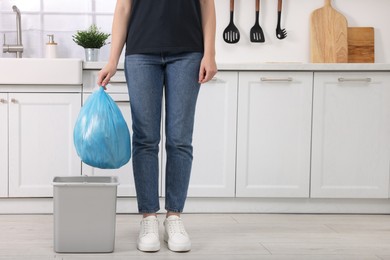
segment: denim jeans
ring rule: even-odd
[[[133,54],[125,57],[125,71],[131,107],[133,136],[132,141],[132,161],[139,213],[154,213],[160,209],[159,200],[159,164],[158,157],[160,137],[161,114],[163,93],[165,92],[165,115],[166,153],[167,157],[166,168],[166,187],[165,210],[175,212],[182,212],[184,207],[190,178],[193,156],[192,140],[195,110],[197,98],[200,87],[198,80],[200,65],[203,54],[198,52],[189,52],[185,53]]]

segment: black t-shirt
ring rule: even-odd
[[[149,53],[174,52],[203,52],[203,37],[200,5],[199,0],[133,0],[131,15],[128,28],[128,32],[126,44],[126,55],[132,54]]]

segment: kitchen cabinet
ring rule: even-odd
[[[193,138],[194,158],[188,197],[229,198],[300,198],[307,199],[316,211],[317,198],[388,198],[390,141],[388,136],[390,132],[389,89],[388,71],[379,66],[319,64],[283,65],[266,64],[250,70],[248,66],[235,70],[219,71],[214,80],[202,86],[198,100]],[[116,174],[123,175],[124,190],[117,193],[121,196],[135,196],[131,165],[127,165],[128,169],[121,169],[110,172],[95,169],[98,173],[87,171],[87,166],[83,166],[83,174]],[[107,91],[118,101],[125,101],[127,93],[122,69],[119,69]],[[161,180],[161,196],[165,195],[165,130],[162,126],[160,150]],[[84,85],[84,91],[89,92],[87,84],[95,87],[97,70],[87,69],[84,74],[95,73],[90,82]],[[124,114],[130,115],[128,105],[119,103]],[[131,122],[131,116],[125,116],[129,126]],[[372,82],[365,82],[369,77]]]
[[[3,117],[5,108],[3,103],[2,114],[2,118],[8,122],[8,141],[9,145],[8,149],[9,159],[8,171],[9,185],[8,197],[48,197],[52,196],[52,181],[54,176],[60,176],[79,175],[81,171],[81,164],[73,145],[73,128],[81,106],[81,102],[80,93],[9,93],[3,94],[3,99],[7,100],[8,106],[8,116]],[[3,173],[4,169],[2,168],[1,178],[7,181]],[[2,124],[0,132],[7,131]],[[1,149],[1,154],[5,153],[5,150]],[[4,133],[0,137],[4,139]]]
[[[201,87],[196,111],[193,141],[194,157],[188,195],[188,209],[195,212],[225,212],[231,209],[235,212],[358,213],[389,213],[385,206],[390,195],[390,64],[265,64],[220,64],[218,73],[214,79]],[[128,203],[136,195],[131,161],[120,169],[112,170],[96,169],[81,163],[74,149],[72,136],[74,123],[83,102],[97,88],[96,83],[97,74],[103,63],[85,63],[81,79],[60,85],[47,82],[33,85],[0,84],[0,187],[0,208],[5,212],[20,212],[20,205],[24,200],[4,199],[8,197],[31,197],[25,211],[36,212],[45,203],[51,208],[49,201],[38,197],[52,197],[52,178],[56,176],[79,175],[118,176],[120,184],[118,190],[120,212],[135,212],[137,207],[129,208]],[[116,75],[112,77],[107,91],[118,104],[132,133],[131,113],[123,68],[121,63]],[[159,158],[160,172],[160,196],[165,197],[165,124],[163,115]]]
[[[199,93],[196,110],[193,139],[193,163],[192,170],[188,192],[188,197],[234,197],[235,193],[235,167],[236,145],[236,128],[237,108],[238,76],[238,72],[218,72],[214,79],[202,85]],[[164,161],[162,183],[163,194],[165,194],[165,161],[166,155],[164,150]]]
[[[240,72],[239,77],[238,118],[237,126],[238,130],[237,137],[237,174],[236,193],[237,197],[298,197],[305,198],[309,197],[310,169],[311,132],[312,102],[312,92],[313,72],[284,72]]]
[[[314,83],[313,132],[311,182],[311,197],[316,198],[389,198],[390,127],[390,74],[382,72],[316,72]]]
[[[194,160],[188,196],[193,197],[234,197],[235,181],[236,124],[237,98],[237,90],[238,72],[220,72],[212,81],[202,86],[198,99],[194,131],[193,145],[194,147]],[[112,170],[107,170],[97,169],[83,164],[83,174],[90,175],[111,175],[118,176],[120,184],[118,188],[118,196],[136,196],[131,161],[120,169]],[[130,129],[132,124],[128,94],[123,71],[121,70],[110,80],[111,84],[107,87],[107,91],[116,102],[124,115]],[[165,148],[164,118],[162,122],[161,132],[162,140],[160,144],[160,152],[159,156],[160,160],[160,195],[164,196],[165,192],[165,161],[166,159]],[[97,71],[90,70],[85,72],[84,83],[85,99],[92,92],[95,87],[95,80],[97,75]]]
[[[8,197],[8,103],[8,93],[0,93],[0,117],[1,121],[0,126],[0,197]]]
[[[80,161],[73,146],[73,129],[81,104],[80,94],[62,93],[9,93],[9,197],[41,197],[52,196],[52,180],[54,176],[60,176],[79,175],[81,170]]]

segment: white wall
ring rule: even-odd
[[[255,0],[236,0],[235,7],[235,23],[241,34],[241,39],[239,43],[231,45],[225,43],[222,38],[222,33],[229,22],[229,0],[215,0],[217,11],[217,37],[216,41],[217,53],[217,61],[221,63],[240,63],[247,62],[251,63],[266,62],[309,62],[309,20],[311,12],[323,5],[324,0],[284,0],[283,7],[282,27],[285,27],[288,32],[288,37],[283,40],[278,40],[275,35],[275,31],[277,19],[277,0],[262,0],[261,7],[260,23],[265,33],[266,41],[263,45],[249,42],[249,30],[254,25],[255,11]],[[87,28],[91,23],[95,23],[106,32],[111,32],[112,15],[116,0],[0,0],[0,34],[6,33],[8,43],[15,43],[15,16],[11,9],[12,4],[16,4],[22,12],[23,42],[25,49],[25,57],[43,57],[44,53],[43,45],[47,40],[47,34],[53,33],[59,44],[59,57],[83,58],[83,49],[72,42],[71,36],[78,30]],[[334,7],[346,16],[350,26],[370,26],[375,27],[376,53],[376,62],[382,63],[390,62],[390,14],[390,0],[333,0]],[[101,49],[101,60],[107,60],[110,47],[106,46]],[[1,53],[0,57],[13,57],[14,55]]]
[[[261,0],[261,8],[260,23],[265,33],[266,42],[263,44],[251,43],[249,39],[249,32],[254,23],[255,0],[236,0],[235,23],[239,29],[241,34],[241,38],[240,42],[234,45],[229,45],[223,42],[222,33],[229,22],[229,0],[215,0],[217,7],[218,26],[217,35],[217,60],[224,63],[239,62],[309,62],[310,58],[309,45],[309,33],[310,15],[312,11],[324,5],[324,0],[284,0],[282,16],[282,28],[286,28],[288,35],[287,39],[281,40],[277,39],[275,33],[277,21],[277,0]],[[346,17],[350,26],[359,26],[363,27],[368,26],[375,28],[376,52],[376,62],[382,63],[386,62],[390,62],[390,33],[390,0],[333,0],[333,6]]]

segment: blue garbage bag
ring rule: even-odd
[[[86,101],[79,114],[75,125],[73,134],[75,147],[78,154],[83,162],[91,166],[103,169],[116,169],[126,164],[130,159],[131,153],[129,129],[119,108],[113,99],[105,92],[103,86],[98,89]]]

